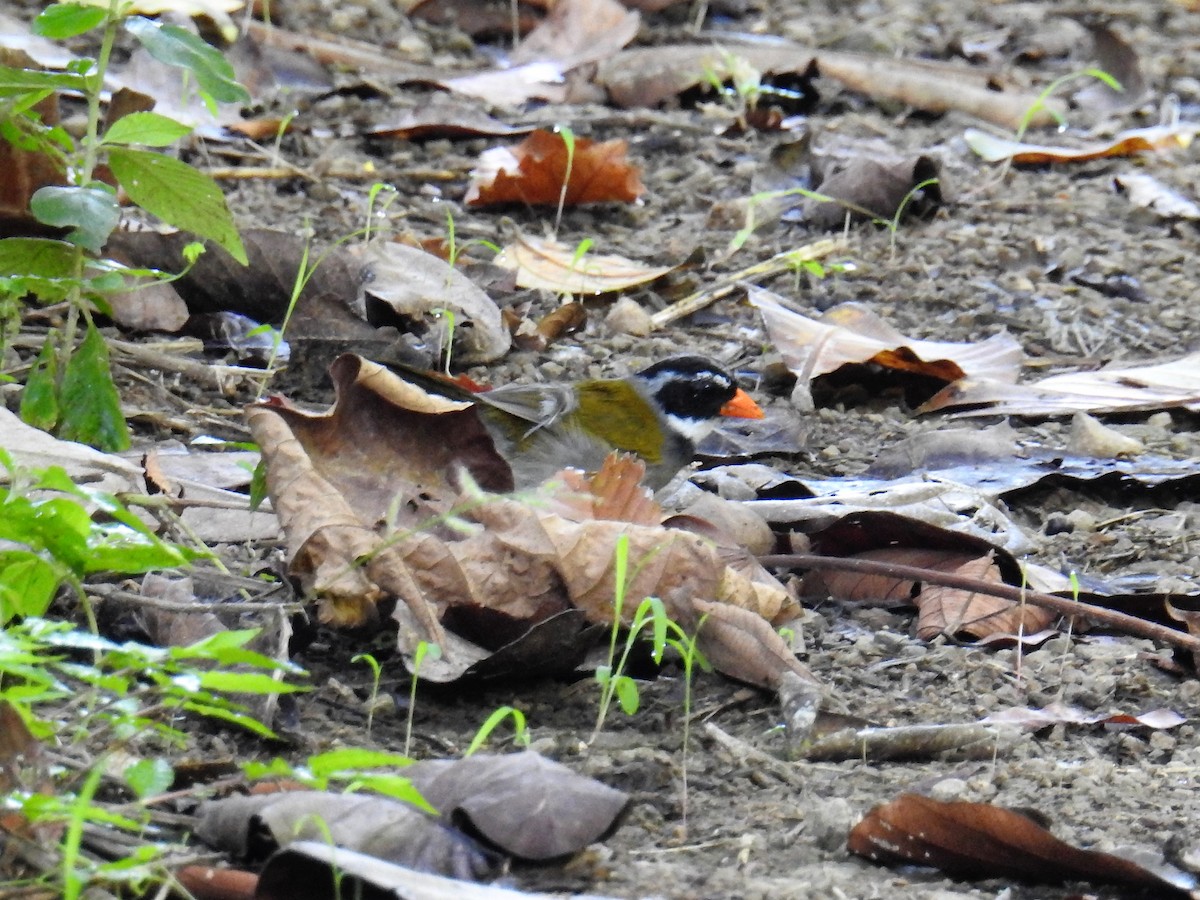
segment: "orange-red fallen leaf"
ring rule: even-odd
[[[258,886],[258,876],[251,872],[234,869],[220,869],[207,866],[190,865],[183,867],[175,872],[175,879],[197,900],[253,900]]]
[[[819,579],[831,595],[840,599],[879,605],[913,604],[919,608],[917,636],[924,641],[943,633],[952,637],[964,634],[977,638],[1000,634],[1034,633],[1044,628],[1054,619],[1054,612],[1031,605],[1022,606],[1011,601],[960,589],[931,584],[919,585],[910,580],[848,572],[830,571],[810,574],[807,578]],[[857,554],[852,557],[918,567],[1000,583],[1002,579],[998,567],[991,557],[968,553],[899,547],[878,549]]]
[[[559,203],[566,182],[565,206],[602,202],[634,202],[644,191],[638,169],[626,160],[627,143],[622,139],[600,142],[580,137],[574,138],[574,151],[570,154],[563,135],[537,129],[514,148],[500,147],[485,150],[472,174],[466,198],[467,205],[480,206],[514,203],[555,206]]]
[[[1069,162],[1083,162],[1102,158],[1189,148],[1200,126],[1193,124],[1178,123],[1123,131],[1104,143],[1097,143],[1077,148],[1030,144],[999,137],[976,129],[967,129],[964,133],[964,140],[973,151],[987,162],[996,162],[1009,159],[1018,164],[1039,164]]]
[[[914,864],[935,867],[957,878],[984,878],[999,877],[1037,883],[1059,883],[1079,880],[1097,883],[1130,885],[1161,891],[1156,896],[1186,896],[1185,889],[1137,864],[1112,854],[1084,850],[1061,841],[1027,815],[1000,807],[981,803],[939,801],[907,793],[871,810],[849,833],[848,848],[851,852],[886,865]]]
[[[577,247],[547,238],[522,236],[503,249],[493,261],[495,265],[515,271],[517,287],[542,289],[565,294],[591,294],[612,293],[650,282],[672,271],[673,266],[649,266],[623,256],[579,253]]]

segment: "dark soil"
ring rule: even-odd
[[[848,854],[847,829],[867,810],[905,791],[1040,810],[1060,838],[1098,850],[1133,844],[1161,850],[1172,838],[1194,847],[1193,823],[1200,817],[1200,746],[1193,723],[1161,732],[1055,727],[985,761],[796,763],[776,768],[724,748],[704,730],[708,722],[768,755],[783,752],[775,698],[709,673],[697,678],[690,748],[682,753],[682,672],[672,666],[642,686],[643,707],[633,718],[614,712],[595,743],[585,744],[596,715],[597,689],[589,679],[420,689],[416,708],[417,756],[460,753],[491,710],[508,703],[526,712],[536,749],[632,794],[629,816],[611,837],[562,865],[516,868],[507,881],[521,889],[668,898],[1066,898],[1080,889],[956,882],[927,871],[885,869]],[[854,271],[767,285],[816,312],[855,299],[913,337],[970,342],[1008,329],[1046,372],[1116,360],[1165,359],[1200,346],[1195,227],[1136,209],[1112,186],[1115,174],[1142,169],[1187,195],[1200,180],[1200,167],[1189,153],[1000,172],[975,158],[961,138],[972,121],[954,113],[935,117],[879,105],[821,82],[823,95],[807,123],[818,145],[841,149],[865,143],[938,159],[949,203],[929,217],[904,223],[896,235],[873,224],[850,227],[846,252]],[[1200,714],[1200,682],[1157,666],[1171,654],[1148,641],[1116,636],[1059,637],[1023,654],[912,638],[913,613],[824,604],[804,619],[802,659],[829,685],[833,703],[880,724],[972,722],[997,709],[1061,701],[1103,714],[1170,708],[1191,719]],[[760,133],[717,137],[715,121],[696,108],[624,113],[599,106],[549,107],[506,115],[520,123],[569,123],[579,136],[627,139],[648,188],[642,204],[567,210],[559,237],[657,264],[675,264],[697,248],[718,261],[740,223],[737,201],[757,191],[772,148],[795,137]],[[903,0],[837,4],[788,0],[734,14],[721,12],[713,27],[890,55],[949,59],[962,43],[993,34],[999,41],[992,60],[1039,85],[1092,64],[1086,31],[1053,3],[919,3]],[[450,210],[460,239],[501,240],[516,228],[539,235],[554,215],[538,210],[478,211],[461,204],[468,170],[492,140],[393,142],[344,137],[428,102],[426,90],[383,86],[382,92],[332,95],[306,106],[280,149],[285,160],[310,172],[371,170],[370,178],[397,186],[392,223],[421,237],[444,236]],[[1034,544],[1033,561],[1095,577],[1141,576],[1146,589],[1200,591],[1199,508],[1192,490],[1033,489],[1010,509]],[[702,315],[642,340],[609,332],[597,305],[586,328],[539,353],[520,351],[476,374],[492,382],[524,379],[549,364],[564,377],[627,370],[684,348],[740,361],[742,372],[760,372],[773,351],[752,308],[728,299]],[[316,690],[299,701],[297,728],[309,752],[342,744],[402,746],[409,680],[397,658],[387,660],[382,689],[397,699],[378,713],[368,740],[363,705],[370,693],[370,672],[347,661],[362,646],[323,634],[297,657],[314,674]],[[830,477],[860,473],[884,450],[911,433],[965,426],[942,417],[913,418],[894,389],[818,397],[803,454],[772,464],[798,475]],[[1110,10],[1114,28],[1137,50],[1154,100],[1108,124],[1120,128],[1153,123],[1161,97],[1177,95],[1185,121],[1198,113],[1200,58],[1196,16],[1179,4],[1138,0]],[[312,231],[321,243],[361,227],[370,180],[319,177],[315,180],[229,182],[229,202],[243,224]],[[483,60],[460,35],[406,23],[384,4],[298,2],[280,10],[284,28],[319,27],[465,65]],[[1196,415],[1158,411],[1108,420],[1156,454],[1194,461],[1200,454]],[[739,254],[686,275],[695,286],[822,235],[795,224],[759,230]],[[1070,422],[1013,419],[1022,446],[1058,452],[1067,444]],[[652,42],[682,36],[683,9],[647,16],[641,38]],[[1073,530],[1044,534],[1048,518],[1076,511]],[[652,310],[665,298],[645,290],[634,297]],[[536,308],[551,309],[557,298],[530,296]],[[790,402],[781,396],[761,399],[780,410]],[[386,637],[372,648],[386,660]],[[1131,290],[1107,290],[1120,277]]]

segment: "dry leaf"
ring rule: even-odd
[[[1019,344],[1004,331],[981,342],[968,344],[910,339],[899,333],[866,307],[855,303],[838,304],[817,320],[792,311],[784,305],[783,298],[761,288],[751,287],[747,298],[761,313],[772,342],[803,385],[807,385],[818,376],[832,372],[847,364],[869,362],[892,370],[922,375],[952,383],[966,376],[1009,382],[1016,380],[1023,354]]]
[[[471,181],[465,200],[468,205],[479,206],[512,203],[557,206],[562,196],[567,206],[603,202],[634,202],[644,191],[638,170],[626,160],[627,143],[623,140],[599,142],[580,137],[574,138],[574,153],[569,153],[563,135],[537,129],[514,148],[498,147],[485,151],[471,174]]]
[[[1181,874],[1179,886],[1137,864],[1112,854],[1081,850],[1061,841],[1025,814],[988,804],[960,802],[947,803],[913,794],[902,794],[894,800],[871,810],[851,831],[847,847],[854,853],[887,865],[910,864],[936,867],[956,878],[1005,878],[1037,883],[1058,883],[1080,880],[1094,883],[1127,885],[1157,891],[1156,896],[1173,896],[1194,886],[1195,878]]]
[[[619,51],[637,35],[641,17],[614,0],[556,0],[547,19],[533,30],[512,52],[512,61],[517,64],[539,61],[553,61],[567,69],[608,58]]]
[[[493,264],[515,271],[517,287],[547,290],[557,293],[590,295],[617,292],[655,280],[673,270],[673,266],[657,267],[647,266],[622,256],[594,254],[590,252],[579,253],[577,248],[550,238],[522,236],[502,249]]]
[[[1129,130],[1116,135],[1106,143],[1097,143],[1078,148],[1059,147],[1026,143],[993,135],[976,129],[967,129],[964,133],[964,140],[973,151],[987,162],[996,162],[1010,159],[1017,164],[1041,164],[1067,162],[1081,162],[1110,157],[1189,148],[1200,126],[1180,123]]]
[[[1200,205],[1168,187],[1152,175],[1144,172],[1127,172],[1114,177],[1114,184],[1127,195],[1130,202],[1135,206],[1147,209],[1159,216],[1165,218],[1195,220],[1200,218]]]
[[[1079,725],[1103,724],[1107,726],[1128,727],[1139,726],[1157,730],[1174,729],[1188,720],[1171,710],[1159,709],[1140,714],[1100,714],[1055,702],[1040,709],[1017,707],[998,711],[987,716],[982,722],[1014,726],[1029,731],[1046,729],[1058,724]]]
[[[1172,361],[1134,366],[1113,366],[1093,372],[1077,372],[1050,376],[1032,384],[1018,385],[972,377],[947,386],[918,409],[919,413],[956,409],[958,416],[1010,414],[1033,416],[1052,416],[1084,412],[1095,413],[1165,409],[1181,407],[1200,412],[1200,351]]]
[[[630,799],[626,794],[531,751],[502,755],[478,754],[459,760],[434,760],[417,762],[403,771],[426,800],[439,811],[444,824],[470,824],[470,830],[514,857],[534,862],[564,857],[604,838]]]

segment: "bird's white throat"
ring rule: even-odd
[[[682,417],[671,413],[666,413],[665,418],[670,428],[675,432],[684,436],[694,444],[698,445],[715,427],[716,421],[712,419],[698,419]]]

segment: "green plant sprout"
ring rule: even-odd
[[[559,229],[564,209],[568,189],[573,170],[576,145],[575,134],[569,126],[563,125],[556,125],[554,129],[562,138],[567,154],[567,163],[560,192],[552,234],[556,239]]]
[[[666,638],[666,643],[677,651],[684,667],[684,688],[682,754],[683,762],[681,769],[681,824],[686,835],[689,793],[688,766],[694,666],[698,665],[705,671],[712,671],[711,665],[697,647],[698,638],[707,618],[707,614],[700,618],[695,633],[689,636],[677,623],[672,621],[667,624],[674,635]]]
[[[377,214],[381,217],[386,215],[387,210],[399,195],[397,190],[393,185],[381,182],[375,182],[368,191],[366,215],[366,223],[362,231],[364,242],[370,242],[372,235],[372,224],[375,218],[374,204],[380,193],[387,193],[387,198]]]
[[[85,441],[107,450],[126,449],[130,439],[109,367],[107,348],[92,319],[93,311],[108,312],[107,296],[128,289],[133,276],[171,277],[98,258],[121,216],[115,187],[96,177],[103,163],[135,205],[171,225],[216,243],[244,265],[247,256],[220,187],[208,176],[170,155],[143,148],[168,146],[190,134],[191,127],[154,112],[134,112],[115,121],[101,134],[101,111],[104,82],[119,29],[123,27],[158,60],[187,70],[210,110],[219,102],[249,102],[249,94],[234,80],[232,67],[221,53],[185,29],[140,16],[138,4],[110,1],[104,8],[71,3],[52,3],[33,21],[34,33],[63,42],[99,29],[97,58],[76,59],[60,72],[0,65],[0,93],[6,101],[0,111],[0,136],[18,149],[44,156],[61,173],[65,183],[41,185],[30,199],[30,212],[39,223],[66,231],[62,239],[24,237],[0,239],[0,307],[7,319],[0,327],[0,341],[17,329],[23,302],[30,296],[43,303],[67,302],[67,315],[61,331],[52,332],[28,379],[35,381],[35,402],[22,402],[22,412],[65,438]],[[86,103],[86,126],[78,142],[59,126],[47,124],[42,117],[43,104],[61,92],[76,92]]]
[[[428,657],[439,660],[442,652],[440,646],[422,640],[418,644],[413,655],[413,664],[405,732],[404,755],[408,756],[410,752],[415,710],[415,704],[420,670],[424,661]]]
[[[366,738],[370,740],[372,730],[374,713],[379,692],[379,688],[382,672],[382,667],[372,654],[357,654],[351,658],[351,663],[362,662],[367,664],[372,672],[372,685],[368,703]]]
[[[513,740],[518,746],[528,747],[530,743],[530,737],[526,724],[526,717],[522,711],[506,704],[494,710],[480,727],[463,755],[469,757],[479,750],[486,742],[496,728],[506,719],[511,718],[513,725]]]
[[[714,66],[706,63],[704,67],[704,79],[714,90],[739,119],[755,109],[764,92],[761,73],[745,58],[724,50],[722,56],[723,77],[719,74]],[[725,81],[730,81],[730,86],[726,86]]]

